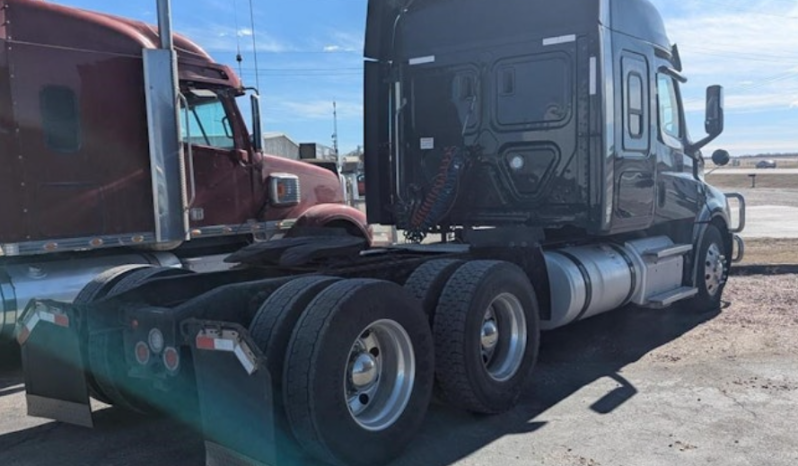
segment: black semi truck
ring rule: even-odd
[[[370,222],[401,228],[409,241],[384,248],[367,248],[361,239],[305,231],[306,235],[252,245],[230,256],[232,271],[195,273],[163,268],[127,267],[106,272],[87,286],[73,304],[34,300],[19,323],[30,414],[91,426],[89,396],[134,411],[165,413],[203,429],[208,463],[294,464],[304,455],[338,465],[378,465],[399,456],[424,419],[431,397],[475,413],[498,413],[512,409],[535,365],[541,332],[629,305],[660,308],[678,303],[697,312],[718,307],[733,262],[742,258],[745,202],[738,194],[725,194],[705,182],[702,149],[724,131],[723,88],[714,85],[707,90],[706,136],[696,141],[688,135],[680,88],[686,81],[677,47],[671,45],[660,16],[648,0],[494,0],[369,0],[365,52],[365,110],[367,205]],[[728,164],[729,154],[719,150],[711,156],[717,165]],[[739,208],[739,221],[732,224],[731,197]]]

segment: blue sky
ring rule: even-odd
[[[723,84],[726,88],[727,122],[726,131],[707,151],[721,146],[736,155],[764,152],[798,152],[798,0],[652,0],[664,15],[672,41],[679,43],[689,83],[683,88],[693,139],[703,136],[704,91],[708,84]],[[253,0],[256,36],[258,40],[260,80],[266,131],[286,132],[299,142],[316,142],[330,144],[333,131],[332,101],[338,101],[340,146],[342,151],[352,150],[362,142],[362,36],[365,22],[366,0],[301,0],[281,1]],[[217,61],[234,65],[239,41],[244,58],[242,75],[248,85],[256,84],[248,0],[173,0],[175,29],[193,39],[208,50]],[[156,0],[133,0],[112,3],[105,0],[55,0],[59,3],[155,22]]]

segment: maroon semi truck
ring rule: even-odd
[[[33,296],[71,300],[94,276],[108,268],[129,264],[146,264],[206,271],[225,267],[220,258],[248,243],[290,233],[295,228],[330,226],[367,239],[371,235],[362,213],[343,204],[343,191],[335,173],[311,165],[262,154],[256,89],[247,91],[232,69],[217,63],[194,42],[175,34],[174,53],[163,48],[156,28],[140,22],[33,0],[4,0],[0,12],[0,202],[0,303],[0,336],[10,338],[17,315]],[[251,93],[253,112],[251,135],[235,101]],[[176,77],[171,73],[176,60]]]

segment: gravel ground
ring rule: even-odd
[[[771,356],[798,358],[798,275],[782,275],[770,276],[758,275],[745,277],[733,277],[725,294],[726,308],[708,324],[698,327],[685,338],[681,338],[647,355],[648,359],[667,361],[682,361],[694,364],[703,360],[722,358],[733,360],[742,357]],[[793,385],[794,389],[798,389],[798,385]]]
[[[545,334],[538,367],[518,408],[501,416],[476,416],[435,405],[413,445],[393,466],[552,465],[556,466],[743,465],[793,466],[798,460],[794,431],[798,415],[798,275],[736,276],[730,280],[723,311],[703,314],[680,308],[661,310],[626,309]],[[94,431],[26,417],[20,374],[7,368],[0,376],[0,462],[3,466],[76,465],[204,465],[201,438],[192,430],[166,420],[148,420],[98,405]]]

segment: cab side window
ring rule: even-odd
[[[42,126],[46,144],[52,150],[62,153],[73,153],[79,151],[81,144],[81,130],[78,98],[73,90],[67,87],[59,86],[46,86],[40,92],[40,108],[42,119]]]
[[[623,99],[623,147],[625,157],[648,157],[650,146],[650,126],[651,116],[650,109],[651,105],[650,96],[650,78],[648,62],[646,57],[631,51],[625,51],[622,60],[622,67],[623,79],[622,83]]]
[[[663,141],[667,144],[674,147],[681,147],[683,139],[681,119],[681,111],[675,82],[670,76],[664,75],[658,75],[658,82],[659,125]]]
[[[184,143],[200,145],[222,149],[231,150],[235,148],[235,141],[230,120],[221,101],[216,96],[199,98],[195,96],[188,96],[189,110],[186,117],[185,109],[181,107],[181,137]]]

